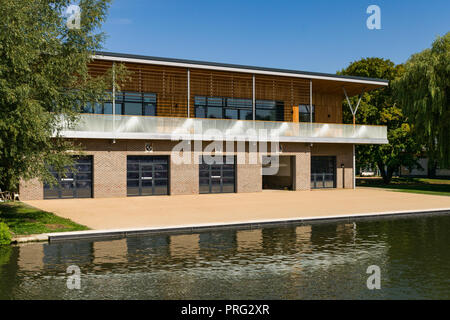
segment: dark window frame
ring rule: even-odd
[[[253,120],[253,115],[252,100],[247,98],[242,98],[220,97],[215,96],[211,97],[207,96],[194,96],[194,112],[196,118],[208,118],[208,108],[221,108],[221,118],[212,118],[215,119],[223,119],[246,120]],[[276,100],[255,100],[255,120],[266,121],[285,121],[284,116],[284,102]],[[271,111],[275,113],[274,119],[258,119],[258,111]],[[237,118],[233,118],[227,117],[227,111],[237,111]],[[245,117],[242,115],[247,114]]]
[[[311,122],[310,108],[310,104],[300,104],[299,106],[298,104],[299,116],[299,122]],[[312,122],[315,122],[315,106],[313,103],[312,108]],[[304,111],[302,110],[306,109],[306,111]]]
[[[88,155],[86,156],[73,156],[74,160],[74,169],[66,168],[66,171],[63,176],[52,168],[49,168],[50,172],[55,178],[57,180],[56,184],[51,186],[44,182],[43,189],[44,199],[61,199],[84,198],[92,198],[94,190],[93,189],[93,164],[93,155]],[[89,192],[88,196],[83,196],[81,198],[78,192],[81,188],[77,187],[78,182],[86,183],[86,182],[90,183]],[[71,179],[72,186],[73,187],[69,189],[72,191],[72,196],[67,196],[63,197],[63,182],[68,182],[61,179]],[[88,165],[90,168],[90,170],[78,170],[77,167],[81,165]],[[51,197],[47,194],[52,191],[57,193],[57,197]],[[88,178],[81,178],[82,175],[88,175]]]
[[[160,155],[127,155],[127,169],[126,173],[127,191],[127,197],[143,196],[147,196],[170,195],[170,156]],[[143,187],[143,172],[151,172],[152,180],[152,195],[142,195]],[[164,194],[154,193],[157,186],[156,182],[160,181],[165,181],[166,193]],[[138,181],[138,194],[131,194],[128,189],[129,181]],[[138,166],[138,170],[130,170],[129,167],[130,163],[132,166],[133,164]],[[135,178],[130,178],[128,173],[137,173],[139,177]],[[164,165],[168,168],[164,169],[159,169],[157,166],[159,165]],[[166,177],[157,177],[158,173],[165,173]],[[146,168],[151,166],[151,170],[143,170],[144,165]]]
[[[140,116],[157,116],[157,93],[149,92],[119,91],[121,92],[116,93],[115,99],[116,111],[119,110],[116,114],[121,115],[126,115],[125,103],[134,103],[141,104],[141,111]],[[92,107],[90,102],[85,103],[81,108],[81,113],[102,114],[112,114],[112,100],[106,100],[101,103],[95,103],[95,107]],[[145,114],[147,105],[152,105],[154,110],[154,114]],[[106,103],[111,105],[111,113],[105,113],[105,107]],[[100,112],[96,112],[96,108],[97,106]],[[134,96],[137,99],[133,99]]]
[[[218,163],[210,164],[204,162],[202,154],[200,157],[199,172],[199,194],[226,193],[237,193],[237,173],[236,156],[222,156],[222,161]],[[220,174],[219,182],[220,188],[220,192],[213,192],[213,176],[215,176],[214,172],[219,172]],[[233,179],[233,191],[224,191],[223,179]],[[202,192],[202,187],[208,187],[208,192]],[[208,184],[202,184],[202,180],[208,180]],[[233,162],[229,163],[229,158],[233,158]],[[232,176],[223,173],[230,173],[233,172]]]
[[[337,187],[337,156],[311,156],[311,189],[317,189],[328,188],[332,189]],[[333,185],[330,187],[325,186],[326,178],[330,178],[328,177],[332,177]],[[325,170],[321,170],[320,165],[323,165],[324,163]]]

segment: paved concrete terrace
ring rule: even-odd
[[[450,197],[407,193],[365,188],[359,188],[355,190],[281,191],[265,191],[257,193],[214,194],[140,197],[85,199],[44,200],[25,201],[27,204],[72,220],[93,229],[101,230],[110,229],[167,227],[173,226],[207,224],[238,223],[249,221],[262,221],[284,219],[302,219],[311,217],[315,218],[356,214],[369,214],[402,211],[417,211],[433,209],[450,209]]]

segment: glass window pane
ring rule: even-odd
[[[143,96],[143,101],[147,103],[154,103],[155,105],[156,101],[156,94],[148,93],[144,93]]]
[[[144,115],[149,116],[156,116],[156,105],[152,103],[145,103],[144,106]]]
[[[238,119],[238,110],[229,109],[225,109],[225,119]]]
[[[127,165],[127,170],[130,171],[139,171],[139,165],[138,163],[128,162]]]
[[[206,111],[205,107],[196,107],[195,110],[195,117],[198,118],[206,118]]]
[[[275,109],[276,107],[276,103],[275,101],[265,100],[257,100],[255,103],[256,108],[265,109]]]
[[[207,101],[208,106],[215,106],[222,107],[223,105],[223,99],[221,98],[213,97],[209,97],[208,96]]]
[[[103,104],[104,108],[104,114],[112,114],[112,104],[111,102],[107,102]]]
[[[127,179],[139,179],[139,173],[137,172],[127,172]]]
[[[94,113],[97,114],[103,114],[103,108],[102,104],[97,102],[97,103],[94,104]]]
[[[252,101],[249,99],[244,99],[228,98],[227,101],[227,105],[228,107],[243,108],[252,108]]]
[[[220,107],[208,107],[207,112],[207,118],[214,118],[221,119],[222,117],[222,108]]]
[[[258,110],[257,108],[256,113],[255,117],[256,119],[257,120],[272,121],[276,121],[276,114],[274,110]]]
[[[250,110],[239,110],[239,119],[242,120],[252,120],[253,116],[252,111]]]
[[[91,103],[89,102],[87,102],[83,107],[83,111],[81,112],[86,113],[93,113],[94,111]]]
[[[127,115],[142,115],[142,104],[140,103],[135,103],[125,102],[124,106],[125,106],[124,114]]]
[[[206,97],[204,97],[196,96],[194,99],[195,106],[196,105],[206,105]]]
[[[120,115],[124,114],[122,112],[122,103],[120,103],[116,102],[115,107],[115,114]]]
[[[137,92],[124,92],[124,100],[127,102],[141,102],[142,100],[142,94]]]
[[[302,122],[309,122],[311,121],[311,117],[310,110],[312,109],[312,119],[313,123],[315,120],[315,116],[314,105],[312,107],[309,105],[299,105],[299,121]]]
[[[164,172],[155,172],[155,178],[167,178],[167,171],[162,171]]]
[[[165,164],[156,164],[156,162],[153,166],[155,171],[166,171],[168,170],[168,166]]]

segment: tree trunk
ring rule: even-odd
[[[429,158],[428,165],[428,178],[436,178],[437,162],[437,161],[430,159]]]
[[[389,184],[391,181],[394,171],[395,168],[390,167],[385,165],[383,162],[380,161],[376,163],[380,171],[383,181],[385,184]]]

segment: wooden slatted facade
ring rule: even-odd
[[[126,67],[131,73],[131,80],[122,87],[123,91],[155,93],[157,97],[157,116],[178,117],[187,117],[188,108],[187,104],[188,84],[187,68],[156,65],[131,63],[126,62]],[[195,96],[219,97],[252,99],[253,81],[253,75],[249,73],[208,70],[191,68],[190,73],[190,117],[195,117],[194,100]],[[256,74],[255,79],[255,100],[271,100],[284,102],[284,121],[293,121],[293,106],[310,103],[310,80],[295,77],[262,75]],[[315,123],[342,123],[342,102],[344,98],[341,87],[331,81],[315,80],[313,82],[313,103],[315,107]],[[113,66],[111,61],[96,60],[88,66],[92,75],[100,75]]]

